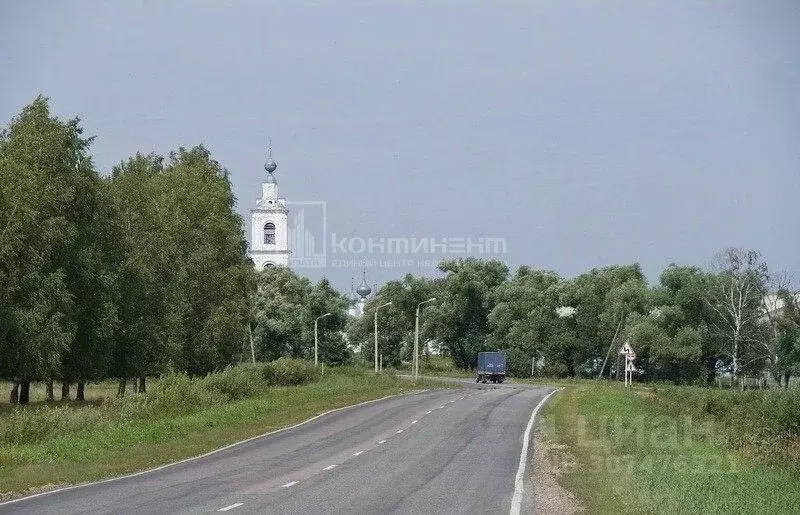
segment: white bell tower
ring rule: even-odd
[[[272,150],[270,141],[267,159],[263,168],[268,172],[266,180],[262,184],[262,193],[261,198],[257,200],[256,207],[251,210],[251,225],[250,256],[254,263],[255,269],[259,271],[266,267],[273,266],[289,266],[288,231],[288,211],[285,206],[285,199],[278,197],[277,182],[273,174],[278,166],[272,157]]]

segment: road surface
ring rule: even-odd
[[[447,513],[510,513],[525,430],[533,410],[552,389],[515,385],[477,385],[473,383],[453,390],[425,392],[390,398],[336,411],[289,430],[242,443],[219,452],[139,475],[57,491],[0,505],[0,513],[61,514],[124,513],[270,513],[281,514],[362,513],[442,514]],[[521,512],[532,513],[528,462]]]

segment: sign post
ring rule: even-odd
[[[636,357],[636,355],[629,342],[627,340],[623,345],[618,354],[625,355],[625,386],[628,387],[632,385],[632,377],[633,373],[636,369],[633,363]]]

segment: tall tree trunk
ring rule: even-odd
[[[46,393],[47,401],[49,402],[53,402],[54,400],[54,382],[52,379],[48,379],[46,383]]]
[[[25,405],[29,403],[30,381],[25,380],[20,382],[19,397],[19,404]]]
[[[127,380],[123,378],[124,379],[119,379],[118,384],[118,388],[117,397],[124,397],[126,390],[127,384]]]
[[[787,373],[784,373],[784,388],[787,389],[789,388],[789,384],[791,375],[789,372],[785,372]]]
[[[12,388],[10,393],[9,402],[12,404],[18,404],[19,402],[19,382],[15,381],[14,381],[12,385]]]
[[[81,402],[85,401],[85,383],[80,381],[77,385],[76,397],[76,401],[81,401]]]
[[[146,378],[145,376],[141,376],[138,381],[138,393],[146,393]]]
[[[65,381],[62,382],[61,395],[61,399],[62,401],[66,401],[70,400],[70,383]]]

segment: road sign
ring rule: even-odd
[[[622,356],[623,355],[627,356],[631,360],[636,358],[636,355],[629,343],[627,340],[623,345],[619,352]]]
[[[633,360],[628,360],[626,364],[626,372],[632,372],[636,371],[636,369],[634,365]]]

